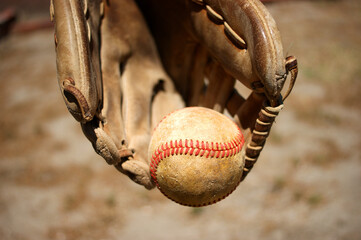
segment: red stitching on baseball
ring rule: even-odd
[[[224,143],[203,141],[199,145],[199,140],[196,140],[195,147],[192,139],[188,140],[189,139],[181,139],[169,142],[170,148],[167,143],[163,144],[156,149],[153,154],[151,158],[150,168],[151,176],[158,189],[166,196],[173,201],[179,204],[187,206],[196,207],[200,207],[209,205],[215,203],[224,199],[232,193],[236,188],[242,180],[242,176],[235,188],[225,195],[218,199],[216,199],[210,202],[206,202],[198,205],[185,204],[177,201],[169,197],[160,187],[157,180],[157,169],[159,164],[164,158],[169,157],[168,153],[166,157],[166,151],[171,152],[172,155],[187,155],[189,152],[189,155],[193,155],[193,153],[196,149],[195,156],[211,158],[215,157],[219,158],[222,153],[222,159],[226,154],[226,157],[234,156],[241,151],[243,146],[245,142],[244,137],[241,131],[236,124],[234,125],[238,128],[238,133],[234,139],[228,143]],[[163,117],[163,118],[154,129],[154,130],[158,127],[160,123],[170,115],[179,110],[176,110]]]
[[[151,159],[150,167],[151,175],[153,180],[159,189],[158,180],[157,182],[156,172],[159,164],[162,160],[171,155],[182,155],[184,150],[185,155],[189,153],[189,155],[199,156],[209,158],[214,158],[212,157],[221,158],[233,156],[240,152],[244,143],[244,138],[239,129],[238,130],[239,132],[235,138],[231,141],[227,143],[210,142],[206,142],[202,141],[200,145],[199,140],[196,140],[195,145],[192,139],[190,140],[186,139],[184,147],[182,144],[182,139],[178,140],[175,140],[174,145],[172,140],[161,145],[155,151]]]

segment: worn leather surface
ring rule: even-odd
[[[210,109],[201,107],[189,107],[174,112],[166,116],[159,124],[155,130],[150,142],[148,155],[151,160],[151,169],[152,177],[160,191],[166,196],[172,200],[183,205],[196,207],[210,205],[223,199],[233,192],[241,181],[243,170],[245,163],[244,139],[237,125],[224,115]]]
[[[248,143],[247,148],[262,148],[269,133],[270,127],[264,134],[264,140],[257,142],[252,141],[253,131],[262,114],[261,110],[268,107],[277,112],[282,103],[281,91],[289,73],[291,74],[291,84],[286,96],[292,90],[297,74],[297,62],[295,58],[284,58],[280,34],[272,17],[264,6],[257,0],[69,0],[52,0],[50,8],[51,16],[55,24],[55,39],[59,87],[69,111],[81,125],[84,133],[91,142],[96,152],[112,165],[135,181],[149,189],[155,186],[150,178],[147,152],[152,130],[162,117],[173,110],[188,106],[203,106],[222,112],[227,111],[239,126]],[[251,96],[242,96],[235,87],[238,81],[252,91]],[[260,151],[252,158],[252,162],[256,161]],[[271,126],[274,119],[264,123]]]

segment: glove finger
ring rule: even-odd
[[[153,130],[165,116],[174,111],[181,108],[185,107],[185,104],[181,96],[175,89],[173,84],[170,79],[164,79],[155,89],[151,104],[151,130]]]
[[[99,127],[104,131],[108,138],[112,140],[112,144],[120,151],[127,149],[125,132],[124,127],[125,122],[122,112],[122,99],[124,96],[121,89],[122,73],[120,69],[125,65],[131,53],[129,42],[124,37],[127,33],[126,28],[125,30],[123,24],[118,24],[121,22],[118,16],[123,16],[118,12],[122,9],[115,5],[119,2],[114,2],[115,6],[105,5],[105,13],[101,28],[102,43],[101,50],[102,68],[103,90],[103,103],[101,111],[101,119],[102,123]],[[114,158],[111,164],[117,164],[122,160],[118,158]]]
[[[129,49],[126,48],[127,44],[116,42],[121,40],[117,37],[112,24],[113,22],[108,18],[113,14],[109,11],[103,21],[101,30],[102,38],[101,56],[102,60],[102,77],[103,83],[102,88],[104,97],[101,105],[97,109],[97,115],[90,121],[82,122],[82,129],[85,135],[91,142],[95,151],[105,159],[108,164],[116,164],[124,161],[132,157],[133,152],[126,147],[126,143],[124,135],[124,129],[120,106],[121,98],[121,93],[119,85],[120,77],[119,66],[129,53]],[[84,5],[80,5],[89,10],[83,10],[86,16],[91,16],[96,9],[103,9],[101,6],[106,7],[102,4],[96,5],[99,1],[88,2],[84,0]],[[85,85],[92,83],[87,81],[83,82],[76,82],[80,84],[85,88],[84,92],[91,90],[94,85]],[[95,43],[95,39],[92,39],[93,43]],[[104,14],[104,10],[100,11]],[[76,90],[80,93],[82,91]],[[96,29],[94,26],[92,29]]]
[[[226,108],[229,113],[231,116],[235,116],[241,105],[245,102],[245,98],[240,94],[239,93],[236,89],[233,89],[232,93],[230,95],[226,104]]]
[[[120,165],[120,164],[115,167],[120,171],[125,171],[129,178],[133,180],[135,182],[143,186],[148,189],[151,189],[155,187],[155,185],[152,180],[151,182],[150,180],[151,176],[150,177],[149,165],[141,161],[134,160],[132,161],[127,161]]]
[[[264,90],[270,100],[278,99],[280,91],[285,80],[286,73],[282,47],[280,36],[274,21],[265,7],[257,0],[242,0],[236,1],[214,0],[205,0],[190,4],[191,15],[191,19],[196,34],[200,41],[206,45],[209,51],[229,73],[248,87],[254,89]]]
[[[141,102],[144,99],[151,99],[152,82],[146,81],[150,79],[136,78],[132,72],[139,72],[139,70],[134,62],[142,62],[135,60],[137,54],[131,50],[136,48],[131,44],[138,40],[128,24],[118,24],[122,22],[129,23],[133,19],[139,19],[135,15],[134,3],[130,1],[124,1],[122,2],[113,2],[111,6],[105,5],[105,15],[101,27],[102,45],[101,50],[102,68],[103,90],[104,96],[101,111],[98,117],[87,123],[82,124],[83,132],[92,143],[95,151],[105,159],[108,164],[112,164],[121,172],[127,175],[133,180],[149,189],[153,186],[149,174],[149,166],[145,162],[140,160],[138,152],[134,153],[133,144],[127,144],[128,139],[128,142],[133,140],[133,133],[127,129],[126,120],[131,121],[135,111],[138,115],[135,119],[139,125],[139,119],[145,119],[149,118],[149,111],[143,111],[149,104]],[[149,126],[145,134],[147,140],[149,137]],[[142,146],[142,150],[147,149],[147,146]],[[118,18],[122,16],[122,21]],[[148,90],[148,94],[143,92]],[[138,102],[133,100],[138,98]],[[145,166],[148,166],[147,171]],[[138,143],[142,141],[135,141]]]
[[[144,186],[149,189],[153,187],[149,173],[149,165],[147,157],[148,144],[150,140],[152,116],[152,103],[155,97],[155,92],[164,87],[164,91],[168,91],[170,81],[168,76],[164,72],[151,35],[148,30],[145,22],[137,7],[133,1],[125,0],[120,1],[114,1],[110,7],[106,6],[104,21],[102,27],[102,64],[104,87],[104,105],[102,111],[102,116],[104,123],[104,132],[112,139],[115,146],[120,149],[132,149],[133,154],[114,163],[118,170],[127,175],[134,181]],[[112,153],[114,149],[111,144],[107,144],[107,149]],[[124,142],[125,139],[128,145],[118,144]]]
[[[130,49],[130,53],[123,67],[120,84],[122,92],[122,112],[126,137],[130,148],[135,149],[135,159],[148,163],[147,156],[147,150],[150,139],[152,119],[152,105],[155,98],[155,93],[161,90],[169,93],[174,92],[170,79],[164,70],[159,57],[155,43],[145,21],[136,4],[132,1],[126,0],[112,3],[113,12],[117,14],[110,18],[114,24],[118,24],[118,28],[118,34],[125,36]],[[119,24],[120,22],[124,22],[126,24]]]
[[[57,69],[59,85],[65,102],[69,111],[77,121],[84,122],[90,121],[94,116],[101,102],[101,83],[99,59],[99,39],[98,32],[101,15],[101,0],[95,1],[88,5],[86,1],[76,1],[52,0],[51,5],[51,15],[55,25],[55,40],[57,59]]]
[[[105,131],[104,127],[101,122],[97,119],[93,119],[92,121],[81,124],[82,129],[84,134],[92,144],[95,151],[106,160],[108,164],[113,165],[123,162],[127,160],[133,156],[133,151],[127,148],[126,149],[125,141],[123,141],[121,147],[119,147],[107,131]]]
[[[258,116],[258,114],[262,107],[263,103],[266,99],[264,95],[253,92],[251,94],[243,104],[239,106],[234,116],[236,123],[238,124],[246,139],[248,138],[250,133],[254,128],[255,123]]]
[[[208,66],[206,70],[206,76],[209,82],[202,102],[200,105],[210,108],[220,112],[224,111],[226,103],[233,91],[235,84],[235,79],[227,73],[224,70],[222,66],[215,62],[211,62]]]
[[[146,56],[137,56],[138,53],[133,53],[133,57],[127,61],[127,65],[122,77],[123,100],[122,105],[125,129],[129,147],[135,149],[135,158],[142,159],[147,162],[147,151],[152,129],[152,106],[157,88],[166,86],[170,81],[161,68],[160,62],[157,63],[154,57],[150,65],[144,57]],[[173,109],[173,102],[168,102],[167,108]],[[158,111],[167,111],[167,109],[158,109]],[[166,88],[162,90],[166,93]],[[138,70],[142,68],[142,72]]]

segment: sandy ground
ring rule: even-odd
[[[79,126],[67,111],[57,86],[55,64],[55,56],[52,29],[25,34],[12,35],[0,42],[0,134],[0,239],[8,240],[47,239],[61,240],[66,239],[215,239],[219,240],[245,239],[337,239],[354,240],[361,239],[361,128],[359,122],[361,115],[361,68],[360,64],[361,48],[361,2],[356,0],[339,1],[306,1],[284,2],[267,5],[277,22],[283,37],[285,52],[298,57],[300,72],[297,84],[272,130],[270,139],[253,171],[231,196],[216,204],[205,208],[192,208],[179,206],[164,197],[156,190],[149,191],[135,184],[106,164],[104,160],[95,154],[90,144],[82,134]]]

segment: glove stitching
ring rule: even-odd
[[[241,49],[245,49],[247,48],[247,44],[246,43],[241,36],[238,35],[224,19],[224,17],[220,14],[215,11],[211,6],[203,2],[203,0],[192,0],[192,2],[193,2],[204,7],[205,8],[207,12],[208,18],[217,24],[223,24],[224,26],[224,30],[227,36],[237,47]]]
[[[84,119],[87,122],[91,120],[92,120],[93,116],[91,115],[90,108],[87,101],[85,97],[80,90],[76,87],[75,88],[75,83],[73,79],[69,78],[67,78],[67,79],[63,81],[63,90],[69,93],[73,96],[74,96],[78,103]]]

